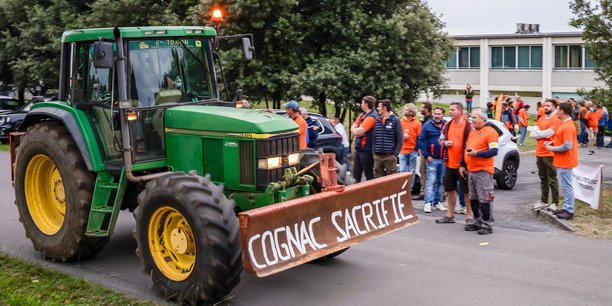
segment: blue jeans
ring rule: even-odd
[[[442,159],[433,159],[433,162],[426,161],[426,175],[427,179],[425,189],[424,202],[435,205],[439,203],[442,198],[443,194],[443,176],[445,167],[444,163]]]
[[[583,122],[580,122],[580,132],[578,135],[578,142],[581,143],[587,143],[588,141],[587,127],[586,126]]]
[[[347,166],[346,167],[347,171],[350,171],[350,168],[348,160],[348,156],[350,149],[350,147],[344,147],[343,158],[343,164]]]
[[[416,169],[417,156],[418,154],[416,150],[414,150],[414,151],[408,154],[399,154],[399,164],[400,166],[399,171],[402,172],[411,172],[415,173]],[[414,185],[415,178],[413,175],[410,191]]]
[[[606,126],[600,126],[599,125],[598,130],[596,137],[596,144],[594,144],[598,147],[603,147],[604,145],[604,135]]]
[[[473,101],[466,101],[466,109],[471,115],[472,109],[472,107]]]
[[[523,126],[521,126],[520,128],[519,126],[520,135],[520,139],[519,144],[522,145],[524,144],[524,140],[527,132],[527,127]]]
[[[459,203],[462,208],[465,208],[466,205],[465,200],[465,195],[461,190],[461,184],[459,179],[457,182],[457,192],[459,200]]]
[[[572,185],[572,180],[573,174],[571,168],[557,168],[557,175],[560,182],[562,186],[564,192],[563,209],[570,213],[574,213],[574,193]]]

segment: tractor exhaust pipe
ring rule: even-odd
[[[123,152],[124,167],[126,175],[129,181],[137,183],[151,180],[172,172],[165,172],[152,174],[141,176],[134,176],[132,171],[132,149],[133,151],[130,140],[131,139],[129,126],[129,122],[127,118],[127,112],[132,106],[132,102],[127,95],[127,87],[126,74],[127,58],[125,58],[123,41],[118,27],[115,27],[114,32],[117,50],[116,68],[117,70],[117,87],[120,111],[121,133]]]

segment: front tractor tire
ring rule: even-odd
[[[145,190],[138,196],[138,206],[134,212],[136,223],[134,236],[138,244],[136,253],[144,263],[144,273],[152,278],[153,284],[164,292],[166,298],[196,304],[203,302],[210,303],[220,300],[239,283],[242,269],[242,254],[241,250],[238,219],[234,213],[232,203],[224,196],[222,187],[218,187],[210,181],[209,176],[203,177],[197,175],[177,172],[163,176],[147,183]]]
[[[27,236],[32,242],[35,249],[41,251],[46,259],[65,262],[83,259],[95,254],[108,242],[108,238],[92,238],[85,235],[95,183],[94,174],[89,171],[73,139],[68,131],[61,123],[49,121],[37,124],[29,128],[17,148],[15,166],[15,179],[14,184],[19,215]]]

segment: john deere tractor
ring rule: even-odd
[[[26,235],[46,259],[65,262],[88,258],[97,253],[110,239],[120,210],[133,210],[136,223],[134,235],[138,245],[136,252],[143,262],[145,274],[170,298],[194,302],[219,300],[238,284],[243,268],[262,277],[321,257],[333,257],[356,243],[417,222],[407,192],[411,174],[399,174],[370,182],[348,186],[348,181],[332,156],[312,151],[299,151],[299,127],[290,119],[261,111],[239,108],[240,103],[221,101],[215,70],[216,43],[219,39],[213,27],[125,27],[66,31],[62,36],[59,101],[36,103],[11,138],[11,163],[16,202]],[[252,50],[250,36],[241,36],[248,59]]]

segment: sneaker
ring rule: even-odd
[[[561,219],[569,220],[573,219],[573,213],[569,213],[568,211],[564,210],[558,214],[557,215],[558,218]]]
[[[492,228],[483,228],[485,227],[478,229],[478,234],[483,235],[487,235],[492,233],[493,232]]]
[[[542,201],[537,201],[539,202],[534,203],[532,207],[532,209],[536,210],[543,209],[549,206],[549,204],[541,202]]]
[[[425,213],[431,213],[432,211],[432,205],[430,203],[426,203],[424,206],[424,209],[423,209]]]
[[[440,218],[435,220],[435,222],[439,224],[444,223],[455,223],[455,221],[453,217],[450,217],[446,216],[442,218]]]
[[[442,204],[440,203],[436,205],[434,205],[433,210],[440,211],[445,211],[449,210]]]
[[[456,213],[454,214],[461,214],[466,215],[467,213],[467,211],[466,207],[462,207],[460,206],[456,208],[454,212]]]
[[[588,155],[592,155],[595,153],[590,151],[588,151],[590,152],[586,154]]]
[[[477,231],[481,229],[481,227],[474,224],[468,224],[464,227],[465,231]]]
[[[554,203],[550,205],[545,209],[549,211],[554,211],[558,210],[558,208],[556,204]]]

